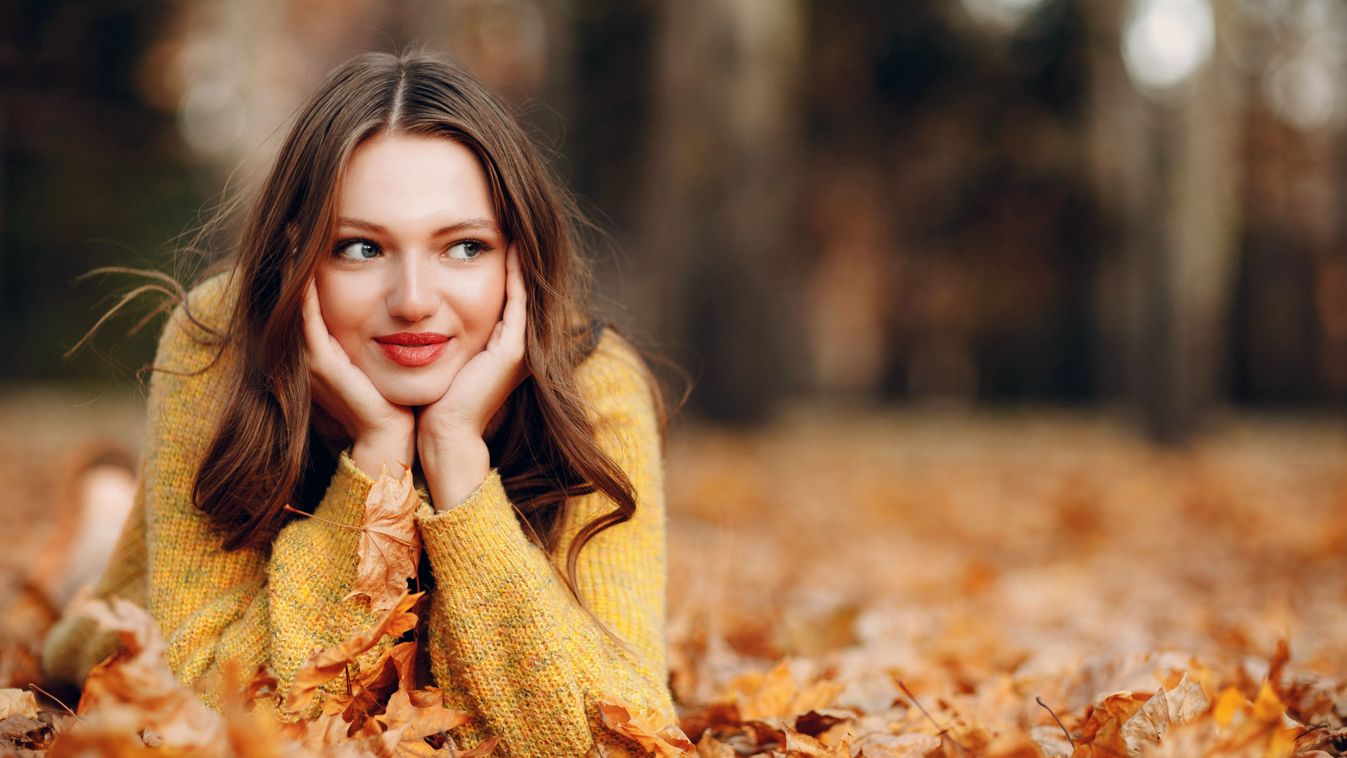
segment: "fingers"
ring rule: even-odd
[[[494,351],[500,349],[502,331],[503,327],[503,322],[497,322],[488,341],[487,349]]]
[[[501,324],[500,341],[506,345],[517,345],[522,355],[524,341],[526,314],[526,292],[519,255],[516,245],[511,244],[507,252],[506,261],[506,302]]]
[[[306,347],[311,356],[315,358],[319,356],[323,347],[327,344],[328,333],[321,313],[315,281],[311,278],[306,286],[302,304],[302,321]]]

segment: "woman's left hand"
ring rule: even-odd
[[[468,361],[458,372],[447,391],[439,400],[422,408],[417,417],[416,442],[419,456],[435,497],[435,479],[451,478],[456,486],[448,486],[453,504],[462,500],[454,495],[466,487],[463,497],[471,493],[485,476],[487,464],[484,439],[487,427],[508,396],[529,374],[525,359],[526,295],[521,267],[515,246],[511,244],[506,253],[506,300],[501,320],[497,323],[484,349]]]

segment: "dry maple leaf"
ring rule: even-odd
[[[1207,711],[1212,702],[1198,684],[1188,681],[1185,675],[1175,687],[1168,690],[1161,688],[1130,718],[1120,726],[1120,733],[1130,755],[1139,755],[1146,747],[1157,744],[1162,740],[1171,726],[1188,723]]]
[[[352,724],[352,729],[359,728],[365,720],[382,712],[390,695],[399,689],[410,691],[415,690],[414,671],[417,644],[414,640],[395,644],[385,651],[378,660],[350,680],[349,693],[336,695],[325,703],[324,712],[329,714],[340,713],[344,720]]]
[[[1287,712],[1303,724],[1324,724],[1333,728],[1347,727],[1347,682],[1312,672],[1303,672],[1288,677],[1277,690],[1277,694],[1287,705]]]
[[[418,617],[410,611],[423,593],[407,594],[404,589],[403,596],[371,627],[357,633],[338,645],[321,651],[309,659],[298,671],[284,699],[283,709],[292,713],[302,713],[314,703],[317,688],[344,672],[347,666],[359,656],[372,648],[385,636],[397,637],[414,628]]]
[[[1120,692],[1104,696],[1090,706],[1074,738],[1076,742],[1075,758],[1089,758],[1093,756],[1124,756],[1128,754],[1128,747],[1121,732],[1122,725],[1134,716],[1150,698],[1129,692]]]
[[[843,688],[842,683],[825,680],[818,681],[802,688],[797,686],[790,667],[790,660],[781,661],[766,673],[753,672],[738,676],[729,683],[724,699],[736,704],[741,718],[745,721],[775,717],[788,718],[813,710],[824,709],[831,705]]]
[[[1257,746],[1263,748],[1259,752],[1267,756],[1289,756],[1294,752],[1296,740],[1302,730],[1285,725],[1285,707],[1268,680],[1264,680],[1254,700],[1249,702],[1236,687],[1228,687],[1222,691],[1212,709],[1212,720],[1220,728],[1223,735],[1222,745],[1233,753],[1237,750],[1247,750]]]
[[[650,756],[689,756],[696,748],[676,724],[662,724],[658,712],[632,704],[614,696],[609,696],[600,700],[598,707],[603,723],[608,729],[640,746]]]
[[[1295,755],[1312,755],[1316,751],[1325,756],[1340,756],[1347,752],[1347,729],[1323,727],[1309,729],[1298,737],[1295,744]]]
[[[468,713],[444,707],[439,689],[427,688],[418,692],[415,700],[407,690],[400,689],[389,698],[385,713],[374,718],[386,729],[384,743],[392,753],[419,755],[434,755],[438,752],[425,741],[426,737],[441,734],[468,722],[471,717]]]
[[[53,753],[73,744],[92,745],[106,740],[109,750],[122,743],[121,735],[130,726],[133,736],[137,731],[153,735],[162,746],[174,748],[219,747],[223,733],[223,722],[219,715],[204,704],[193,690],[183,684],[173,675],[164,656],[165,643],[154,619],[133,603],[114,597],[106,603],[92,601],[81,606],[81,611],[94,619],[105,629],[117,632],[125,648],[95,666],[84,683],[84,691],[77,709],[81,719],[69,730],[62,733],[53,745]]]
[[[724,730],[738,728],[742,722],[738,707],[735,703],[715,702],[694,710],[687,711],[680,717],[680,726],[689,737],[700,744],[703,734],[709,730]]]
[[[411,470],[405,468],[400,478],[393,478],[384,467],[366,499],[358,551],[359,558],[355,588],[346,598],[364,598],[372,612],[382,612],[394,606],[407,589],[407,580],[416,576],[421,547],[414,515],[419,505],[418,495],[413,486]]]
[[[850,758],[850,746],[844,741],[837,745],[829,746],[812,736],[799,732],[780,719],[773,718],[746,722],[745,726],[752,734],[755,741],[754,749],[758,751],[772,750],[782,751],[791,756],[799,756],[803,758]]]
[[[281,720],[276,704],[277,681],[266,666],[258,665],[246,682],[242,682],[240,661],[230,658],[221,663],[221,699],[222,711],[225,716],[225,735],[234,758],[281,758],[292,753],[287,742],[287,725]]]

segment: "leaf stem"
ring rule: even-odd
[[[904,683],[901,679],[894,677],[894,680],[900,688],[908,697],[937,729],[937,735],[943,739],[947,738],[955,745],[965,752],[969,752],[965,746],[949,734],[949,730],[939,724]]]
[[[1036,696],[1035,699],[1038,704],[1047,710],[1057,724],[1062,730],[1066,736],[1073,750],[1077,747],[1070,733],[1055,712],[1044,702],[1040,696]]]
[[[34,683],[29,683],[29,688],[35,690],[45,696],[59,705],[74,718],[78,720],[82,720],[75,711],[70,708],[64,701]]]

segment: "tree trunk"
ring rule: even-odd
[[[1217,45],[1210,62],[1174,95],[1151,103],[1130,84],[1120,56],[1122,5],[1115,1],[1087,5],[1092,27],[1090,128],[1091,166],[1107,239],[1097,282],[1097,328],[1101,348],[1095,360],[1104,393],[1124,396],[1139,406],[1147,432],[1159,441],[1182,442],[1200,425],[1202,413],[1226,399],[1229,384],[1227,355],[1239,225],[1240,164],[1237,156],[1240,95],[1235,75],[1222,48],[1235,29],[1233,15],[1222,3],[1216,5]]]
[[[797,302],[806,255],[799,241],[796,179],[799,173],[798,77],[803,51],[803,9],[798,0],[691,0],[661,5],[656,87],[658,91],[648,169],[642,195],[642,268],[637,306],[643,319],[698,379],[696,406],[714,419],[749,421],[762,418],[793,385],[803,349],[790,304]]]

